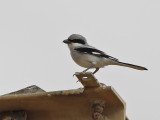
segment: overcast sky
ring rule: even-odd
[[[160,112],[160,86],[160,69],[159,71],[160,63],[160,0],[78,0],[8,0],[1,0],[0,3],[0,95],[15,91],[31,85],[36,85],[47,91],[53,91],[70,89],[74,89],[82,87],[81,83],[76,83],[77,78],[72,76],[76,72],[83,71],[85,68],[80,67],[73,62],[66,45],[61,42],[73,33],[81,34],[87,38],[88,43],[104,51],[108,54],[122,61],[143,66],[148,68],[148,71],[142,71],[116,66],[109,66],[102,69],[94,75],[101,82],[114,88],[124,100],[127,105],[127,116],[132,120],[158,120]]]

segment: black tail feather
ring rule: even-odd
[[[140,70],[149,70],[147,68],[140,66],[127,63],[122,62],[118,62],[117,66],[118,65],[123,66],[135,69]]]

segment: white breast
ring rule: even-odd
[[[98,57],[93,55],[82,53],[76,51],[72,51],[71,54],[72,57],[75,62],[79,65],[83,67],[88,68],[94,65],[95,65],[94,68],[99,67],[100,68],[110,64],[110,60],[107,59],[103,57]]]

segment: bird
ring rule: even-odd
[[[85,72],[89,70],[90,69],[95,68],[95,71],[92,73],[94,74],[101,68],[102,68],[109,65],[115,65],[127,67],[139,70],[148,70],[147,68],[140,66],[123,62],[121,62],[116,58],[113,57],[98,49],[94,47],[89,45],[85,37],[79,34],[73,34],[69,36],[67,40],[66,38],[63,42],[68,45],[68,47],[70,51],[71,56],[75,63],[82,67],[87,68],[81,72]]]

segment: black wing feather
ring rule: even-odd
[[[79,48],[75,48],[74,50],[84,53],[92,54],[93,55],[107,58],[117,61],[119,60],[115,58],[104,53],[104,52],[94,48],[84,47],[77,47]]]

